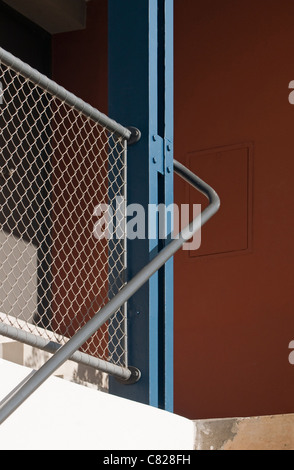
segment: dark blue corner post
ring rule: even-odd
[[[123,125],[137,127],[142,133],[141,140],[128,148],[128,204],[140,204],[146,209],[146,237],[142,239],[142,228],[138,229],[138,238],[128,241],[128,267],[127,278],[131,278],[155,256],[168,240],[161,240],[158,233],[158,219],[156,223],[156,236],[149,239],[148,205],[169,204],[173,203],[173,0],[109,0],[109,115]],[[114,379],[110,378],[110,393],[167,410],[173,412],[173,262],[171,259],[128,303],[128,364],[141,370],[142,379],[134,385],[123,385]],[[167,233],[171,234],[172,222],[168,219]]]

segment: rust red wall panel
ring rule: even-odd
[[[175,157],[185,163],[189,160],[193,170],[219,190],[223,200],[223,207],[215,219],[203,230],[203,248],[196,254],[179,253],[175,260],[175,411],[190,418],[211,418],[286,413],[293,412],[294,372],[288,361],[288,346],[294,335],[293,295],[294,233],[293,211],[294,195],[293,175],[294,171],[294,109],[288,102],[288,84],[293,78],[294,33],[293,26],[294,5],[292,1],[216,0],[197,1],[191,0],[175,0]],[[231,147],[237,149],[239,145],[250,142],[252,146],[250,172],[239,150],[229,156],[216,155],[215,149]],[[185,184],[176,180],[176,202],[185,203],[189,197]],[[194,195],[190,201],[202,203],[202,199]],[[236,213],[240,202],[240,214]],[[246,232],[249,238],[246,246]]]

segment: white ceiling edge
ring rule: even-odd
[[[50,33],[53,34],[78,30],[86,28],[86,3],[88,0],[11,0],[2,0],[7,4],[14,9]]]

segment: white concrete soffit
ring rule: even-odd
[[[88,0],[8,0],[4,0],[4,2],[23,15],[50,33],[53,34],[83,29],[86,27],[86,4]]]

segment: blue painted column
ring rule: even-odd
[[[141,141],[128,148],[128,204],[140,204],[145,208],[146,216],[145,239],[128,240],[128,267],[127,278],[130,279],[154,257],[167,241],[159,239],[158,224],[155,237],[148,239],[149,228],[148,205],[169,204],[173,202],[173,173],[172,169],[173,149],[173,0],[109,0],[109,115],[125,126],[134,126],[141,130],[142,136]],[[129,365],[139,368],[142,374],[141,380],[135,385],[122,385],[114,379],[110,379],[110,392],[140,402],[172,411],[173,407],[173,262],[171,261],[155,276],[128,302],[128,347]],[[171,233],[171,223],[167,232]]]

